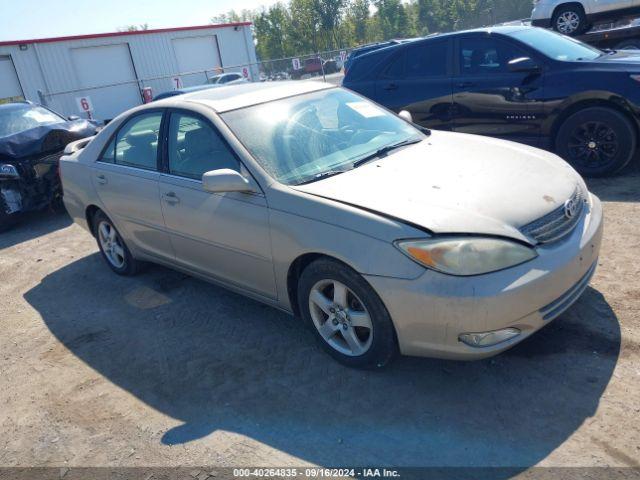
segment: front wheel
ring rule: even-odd
[[[304,319],[312,329],[323,348],[335,359],[346,366],[360,368],[381,368],[388,364],[398,353],[395,331],[389,314],[381,300],[371,286],[356,272],[338,262],[328,259],[320,259],[307,266],[301,276],[298,286],[299,309]]]
[[[571,4],[569,5],[559,7],[554,14],[552,21],[552,26],[554,30],[565,35],[572,36],[579,35],[588,29],[586,15],[582,7],[576,4]]]
[[[637,143],[636,132],[633,125],[627,117],[618,111],[604,107],[593,107],[578,111],[565,120],[559,130],[556,140],[556,152],[569,163],[582,175],[589,177],[599,177],[614,174],[626,166],[632,159],[635,153]]]

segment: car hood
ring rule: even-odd
[[[640,50],[619,50],[614,53],[604,55],[594,60],[593,63],[600,64],[608,64],[612,65],[623,64],[630,64],[637,67],[640,66]]]
[[[580,176],[565,162],[553,154],[524,145],[477,136],[434,131],[431,136],[418,144],[401,149],[382,159],[374,161],[351,171],[309,184],[293,187],[297,190],[359,207],[415,225],[435,233],[469,233],[505,236],[527,241],[518,229],[562,205],[579,188],[586,188]]]
[[[94,135],[97,131],[95,125],[85,120],[75,120],[40,126],[8,136],[0,137],[0,162],[12,161],[30,157],[37,155],[55,151],[61,151],[69,143],[79,139]]]

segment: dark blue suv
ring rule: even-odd
[[[354,60],[343,81],[343,85],[397,112],[407,109],[416,123],[425,127],[498,137],[552,150],[564,158],[580,172],[588,176],[601,176],[617,172],[630,162],[634,155],[638,141],[640,97],[640,51],[601,51],[578,41],[546,30],[532,27],[496,27],[441,35],[377,50],[360,56]]]

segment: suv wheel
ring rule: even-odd
[[[381,300],[371,286],[356,272],[338,262],[328,259],[320,259],[307,266],[301,276],[298,285],[298,294],[299,308],[303,318],[312,329],[323,348],[335,359],[346,366],[361,368],[381,368],[388,364],[398,353],[395,331],[389,314]]]
[[[568,4],[568,5],[558,7],[553,15],[552,24],[553,29],[560,33],[570,36],[578,35],[587,30],[587,22],[586,15],[582,6],[575,4]]]
[[[636,132],[631,122],[621,112],[605,107],[592,107],[578,111],[565,120],[559,130],[556,140],[556,152],[576,169],[581,175],[595,177],[614,174],[626,166],[634,156],[637,142]]]

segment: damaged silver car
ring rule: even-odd
[[[329,354],[350,367],[382,367],[398,353],[465,360],[477,359],[501,353],[536,332],[572,305],[584,291],[596,268],[602,233],[601,201],[588,191],[581,177],[565,162],[553,154],[514,143],[470,135],[416,129],[405,112],[398,116],[348,90],[311,81],[238,85],[188,94],[133,109],[114,120],[90,143],[85,140],[71,144],[61,162],[65,204],[73,219],[94,235],[107,265],[119,275],[134,275],[141,262],[156,262],[216,283],[303,318]]]

